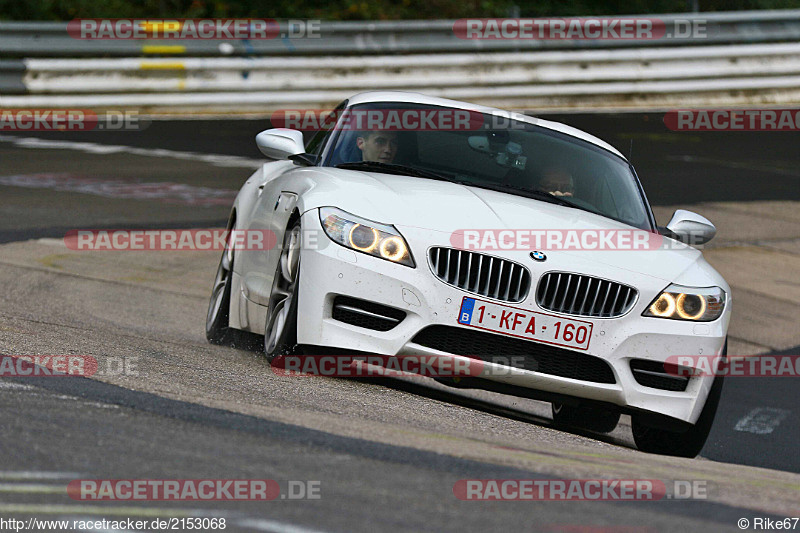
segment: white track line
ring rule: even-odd
[[[0,390],[30,390],[32,387],[28,385],[19,383],[0,381]]]
[[[67,492],[66,487],[62,484],[53,485],[22,483],[0,483],[0,493],[36,494],[66,494]]]
[[[82,478],[82,474],[78,473],[68,472],[38,471],[0,471],[0,480],[61,480],[68,479],[70,480]]]
[[[213,154],[204,154],[193,152],[148,148],[139,148],[120,145],[111,145],[88,142],[84,142],[60,140],[50,140],[31,137],[22,137],[10,135],[0,135],[0,142],[8,142],[20,147],[29,148],[78,150],[86,153],[101,154],[124,153],[141,156],[154,157],[167,157],[176,159],[197,161],[211,164],[218,167],[257,168],[268,161],[238,156]]]
[[[47,504],[6,503],[0,502],[0,514],[6,515],[11,514],[57,514],[70,516],[79,515],[122,516],[163,518],[168,517],[221,517],[226,516],[226,511],[186,508],[154,507],[118,506],[76,504],[77,505]]]
[[[259,531],[262,531],[274,533],[324,533],[320,530],[310,529],[302,526],[270,520],[256,519],[243,519],[235,522],[237,526],[245,527]]]
[[[791,412],[789,410],[777,408],[755,408],[737,422],[734,428],[735,431],[746,432],[762,435],[772,433]]]

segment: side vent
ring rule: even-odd
[[[666,369],[664,363],[649,360],[637,359],[633,359],[630,363],[630,368],[637,383],[643,386],[663,390],[677,392],[682,392],[686,390],[690,377],[677,375],[677,372],[669,373]]]
[[[340,295],[334,298],[332,318],[341,322],[360,327],[377,331],[389,331],[398,325],[407,316],[404,311],[368,301]]]

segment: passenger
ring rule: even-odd
[[[574,193],[574,181],[570,173],[565,170],[558,168],[549,168],[544,171],[543,176],[540,180],[538,189],[556,196],[561,196],[572,197]]]

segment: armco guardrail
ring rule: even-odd
[[[401,89],[519,109],[629,109],[722,105],[786,105],[800,102],[800,10],[687,16],[670,15],[674,20],[708,21],[706,38],[695,38],[673,47],[675,40],[659,40],[630,42],[461,40],[452,35],[453,21],[421,21],[366,23],[322,23],[318,39],[301,39],[290,58],[281,39],[249,42],[255,47],[245,54],[220,56],[218,41],[168,41],[199,56],[141,57],[142,47],[154,45],[137,41],[75,41],[72,46],[104,46],[103,55],[134,55],[140,57],[78,58],[42,58],[48,38],[40,42],[38,52],[20,60],[0,60],[0,108],[45,107],[135,108],[144,113],[264,113],[284,107],[327,108],[356,92],[370,89]],[[36,30],[37,24],[13,25],[20,34]],[[9,23],[0,24],[0,43],[8,39]],[[15,50],[25,50],[24,38]]]
[[[369,89],[401,89],[519,109],[634,108],[655,108],[727,104],[782,104],[800,101],[800,43],[644,49],[557,51],[535,53],[439,54],[364,57],[274,58],[220,58],[83,60],[27,59],[24,82],[30,95],[0,96],[0,107],[47,107],[136,108],[143,112],[254,113],[289,107],[327,108],[358,91]]]
[[[461,39],[453,32],[453,20],[351,22],[321,21],[314,37],[291,38],[290,22],[281,21],[277,39],[234,40],[202,39],[177,41],[171,40],[83,40],[70,37],[67,32],[67,23],[0,23],[0,55],[7,57],[103,57],[136,56],[144,54],[180,54],[193,57],[218,56],[227,54],[255,56],[340,55],[377,55],[403,53],[440,53],[612,48],[650,46],[655,47],[706,44],[762,43],[800,40],[800,10],[655,15],[646,17],[662,20],[669,32],[678,25],[682,27],[702,25],[703,37],[673,35],[669,38],[640,41],[604,39],[588,40],[479,40]],[[226,52],[221,51],[220,44],[225,44]]]

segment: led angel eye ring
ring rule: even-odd
[[[659,297],[650,307],[650,312],[654,315],[660,317],[668,317],[674,314],[676,307],[676,303],[674,297],[669,293],[662,293]],[[659,303],[665,302],[667,307],[663,310],[659,310]]]
[[[379,234],[376,229],[367,227],[360,224],[355,224],[351,229],[348,235],[349,244],[354,248],[360,251],[364,252],[369,253],[373,252],[376,248],[378,244],[379,240]],[[372,231],[373,237],[372,243],[365,247],[358,246],[353,239],[353,235],[356,230],[361,227],[366,228]]]

